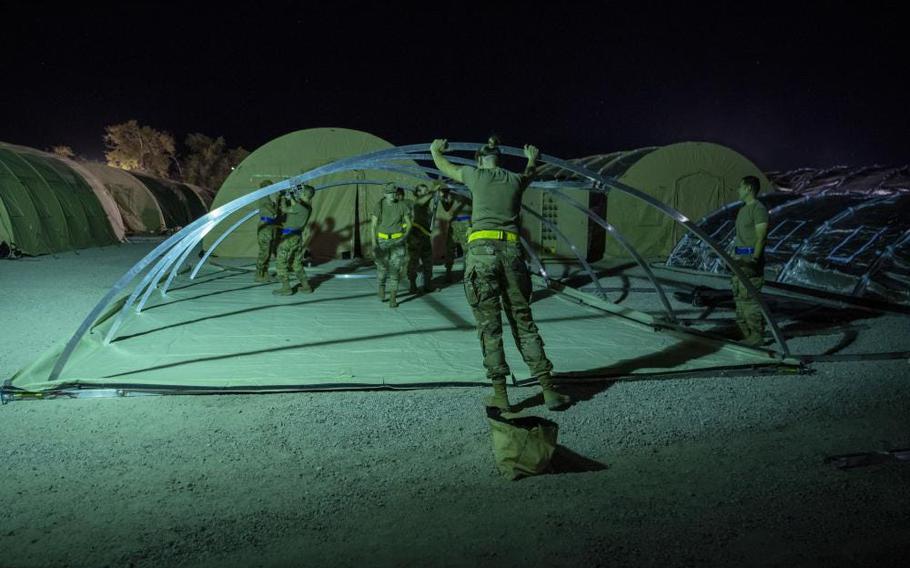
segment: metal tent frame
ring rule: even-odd
[[[402,171],[399,160],[429,161],[428,144],[416,144],[391,148],[342,159],[310,170],[301,174],[248,193],[200,217],[164,241],[139,261],[119,279],[88,314],[64,347],[49,376],[49,381],[57,381],[80,341],[96,323],[113,313],[110,307],[144,271],[144,276],[117,309],[117,315],[105,339],[106,345],[115,337],[120,325],[131,310],[140,311],[167,271],[175,275],[189,254],[208,232],[239,210],[254,203],[259,199],[327,175],[356,170]],[[683,226],[710,247],[742,282],[749,295],[756,300],[778,346],[777,354],[783,358],[791,356],[788,345],[762,297],[723,249],[685,215],[645,193],[585,167],[548,155],[540,155],[541,162],[570,172],[591,184],[589,191],[619,191],[640,200]],[[484,145],[476,143],[449,143],[450,152],[472,152]],[[634,252],[633,257],[642,267],[656,290],[660,290],[659,283],[640,256]],[[403,168],[411,175],[422,178],[437,171],[430,168]],[[522,157],[523,149],[505,146],[500,148],[504,154]],[[580,263],[596,282],[596,276],[576,249],[572,247]],[[634,247],[614,229],[603,227],[634,251]],[[550,188],[554,196],[564,201],[568,199],[558,188]],[[672,309],[661,293],[665,308],[675,320]],[[467,159],[452,156],[455,163],[474,163]],[[525,207],[525,211],[539,218],[540,214]],[[597,215],[589,211],[588,217]],[[585,207],[576,202],[574,206]]]

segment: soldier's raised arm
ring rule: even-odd
[[[447,139],[435,139],[430,146],[430,151],[435,165],[444,175],[460,183],[463,183],[462,168],[453,164],[445,158],[443,154],[447,148]]]

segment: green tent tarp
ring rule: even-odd
[[[369,133],[341,128],[316,128],[293,132],[272,140],[251,153],[224,182],[210,208],[214,209],[259,188],[260,183],[265,180],[277,182],[339,159],[393,147],[390,143]],[[311,182],[315,186],[350,181],[346,184],[318,193],[314,202],[314,212],[310,223],[311,237],[308,247],[312,255],[319,258],[339,258],[355,249],[355,244],[359,239],[362,255],[369,255],[369,213],[382,194],[382,187],[357,183],[364,180],[381,181],[393,181],[410,189],[419,180],[402,174],[380,171],[356,171],[322,177]],[[229,257],[256,257],[258,249],[256,234],[257,225],[254,219],[243,224],[219,245],[216,256]],[[202,243],[206,249],[233,223],[224,222],[209,233]],[[253,205],[240,210],[231,218],[239,218],[256,207]],[[415,167],[415,162],[405,161],[400,165]]]
[[[45,153],[0,143],[0,240],[21,253],[35,255],[82,248],[115,244],[117,240],[106,215],[94,192],[84,179],[61,161]]]

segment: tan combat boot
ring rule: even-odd
[[[261,269],[257,268],[255,279],[256,282],[266,282],[268,281],[267,270],[265,269]]]
[[[395,309],[393,308],[397,308],[399,305],[396,299],[397,292],[398,291],[394,290],[390,292],[389,299],[389,307]]]
[[[503,412],[511,412],[511,406],[508,397],[505,378],[492,380],[493,394],[485,398],[484,405],[490,408],[496,408]]]
[[[286,276],[284,276],[279,279],[281,283],[281,288],[272,291],[274,295],[288,296],[293,294],[293,290],[290,285],[289,278]]]
[[[548,409],[553,410],[563,410],[571,404],[571,398],[567,395],[558,392],[555,388],[550,375],[546,374],[538,378],[542,391],[544,401]]]
[[[386,301],[386,293],[385,288],[382,284],[378,287],[378,291],[377,295],[379,299],[382,303]]]
[[[313,291],[304,272],[302,271],[297,273],[298,280],[300,281],[299,291],[303,293],[312,293]]]

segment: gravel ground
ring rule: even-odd
[[[560,423],[560,443],[575,453],[606,465],[606,469],[506,481],[495,471],[488,427],[479,402],[485,389],[455,388],[422,391],[142,397],[15,402],[0,408],[4,481],[0,486],[0,566],[529,566],[813,566],[904,565],[910,546],[910,464],[887,464],[840,472],[822,461],[829,455],[910,447],[910,366],[906,359],[812,364],[812,374],[682,378],[620,382],[575,390],[581,401],[563,414],[531,409]],[[142,243],[0,263],[1,378],[5,378],[71,333],[112,282],[153,245]],[[797,353],[878,353],[910,349],[907,319],[842,313],[825,309],[785,322]],[[633,292],[624,302],[638,309],[656,311],[655,294]],[[516,389],[516,400],[534,396],[534,389]],[[711,317],[730,319],[731,312],[718,309]],[[780,304],[795,314],[806,310]]]

